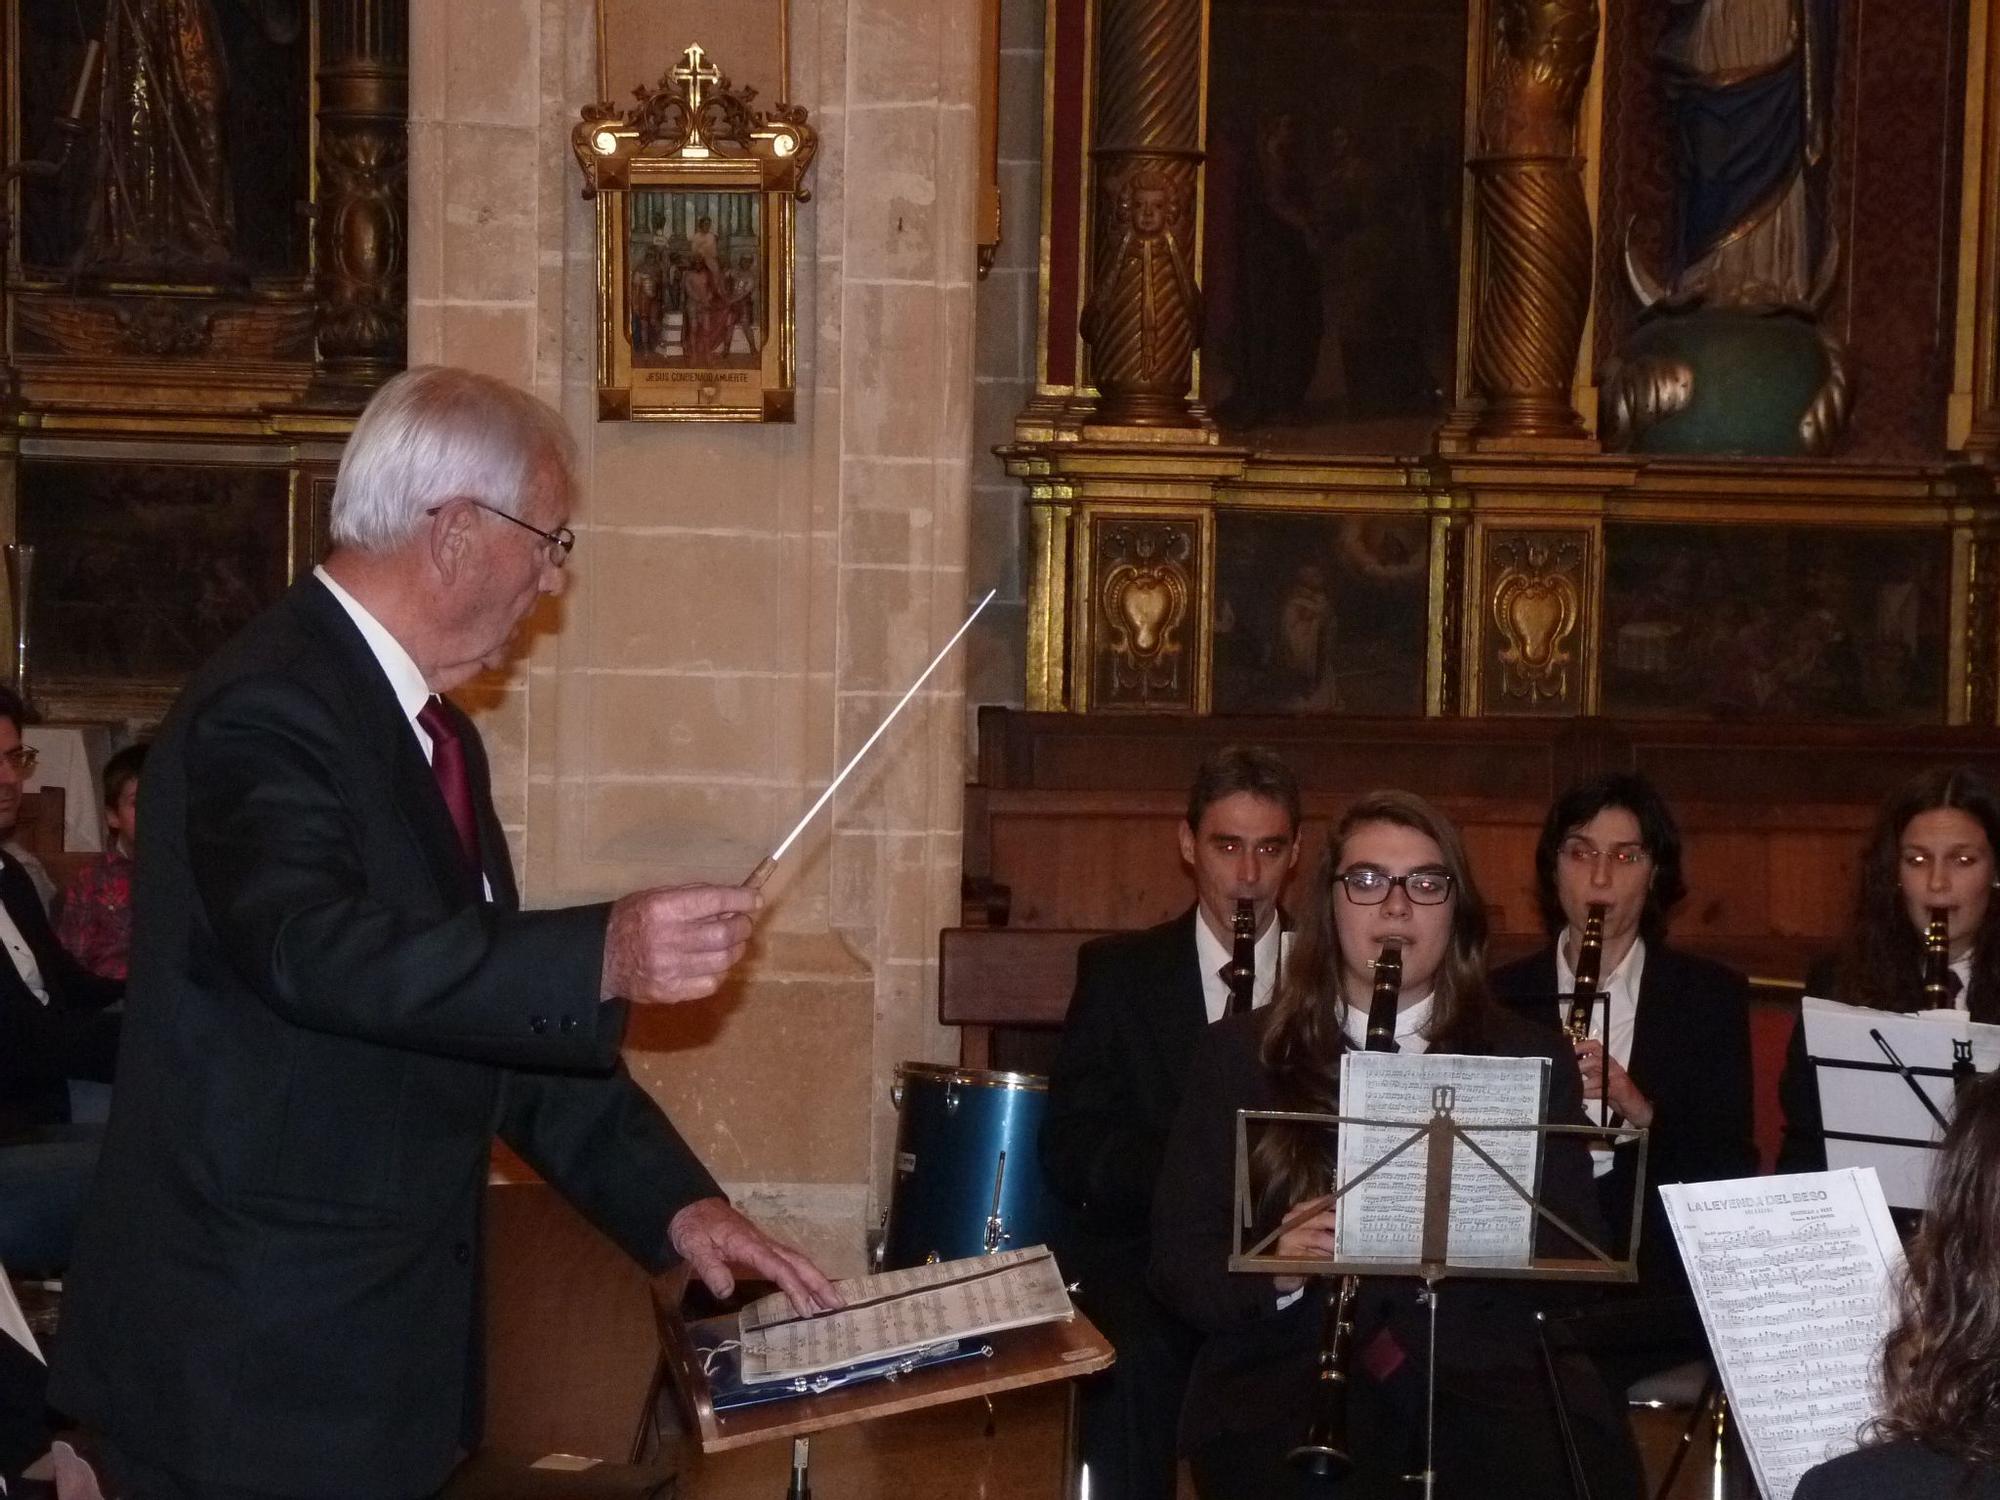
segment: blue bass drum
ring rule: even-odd
[[[899,1112],[894,1179],[884,1247],[883,1268],[894,1270],[1046,1243],[1051,1228],[1037,1145],[1047,1101],[1047,1079],[1031,1075],[971,1070],[914,1062],[899,1065],[892,1097]]]

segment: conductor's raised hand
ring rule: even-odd
[[[686,1205],[674,1215],[669,1226],[669,1243],[717,1298],[730,1296],[738,1273],[748,1273],[775,1283],[786,1295],[794,1310],[803,1316],[845,1305],[827,1278],[802,1252],[769,1236],[722,1198],[705,1198]]]
[[[656,888],[631,894],[613,903],[606,935],[601,992],[605,998],[621,997],[636,1003],[676,1003],[704,998],[717,990],[730,969],[742,959],[762,897],[757,891],[736,886],[691,885]]]

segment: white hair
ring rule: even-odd
[[[559,414],[531,394],[491,377],[456,368],[419,365],[385,383],[365,408],[345,449],[332,498],[329,530],[333,544],[371,552],[391,551],[420,531],[428,511],[455,499],[468,497],[516,517],[537,469],[552,463],[567,477],[574,454],[574,443]]]

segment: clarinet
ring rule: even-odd
[[[1288,1460],[1302,1471],[1322,1479],[1339,1479],[1350,1471],[1352,1460],[1349,1452],[1347,1396],[1355,1309],[1360,1277],[1348,1273],[1327,1289],[1316,1378],[1317,1413],[1302,1443],[1289,1451]],[[1396,1012],[1402,982],[1400,948],[1385,943],[1374,965],[1374,978],[1364,1051],[1393,1050]]]
[[[1229,994],[1227,1014],[1236,1015],[1246,1013],[1252,1008],[1255,979],[1256,914],[1254,901],[1246,898],[1237,900],[1233,921],[1233,937],[1232,954],[1226,973]]]
[[[1588,1039],[1591,1012],[1598,995],[1603,945],[1603,927],[1609,906],[1600,902],[1588,905],[1576,963],[1574,983],[1563,1028],[1574,1045]]]
[[[1924,959],[1922,988],[1925,1006],[1929,1008],[1949,1008],[1951,1004],[1949,989],[1949,910],[1945,908],[1930,908],[1924,939]]]

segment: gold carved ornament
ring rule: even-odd
[[[1574,543],[1509,542],[1495,549],[1495,560],[1503,564],[1492,593],[1493,620],[1503,642],[1498,658],[1502,669],[1501,695],[1535,702],[1569,695],[1569,668],[1575,657],[1568,644],[1581,617],[1581,596],[1573,571],[1582,559]]]
[[[1188,618],[1193,589],[1189,568],[1191,539],[1180,529],[1117,527],[1106,533],[1105,548],[1113,563],[1104,573],[1098,591],[1105,632],[1105,650],[1114,700],[1141,701],[1177,691],[1187,650],[1180,634]]]
[[[631,161],[642,154],[699,163],[720,156],[757,158],[774,164],[767,186],[781,186],[802,203],[811,199],[804,181],[819,143],[803,106],[780,103],[767,110],[752,109],[757,91],[751,86],[734,87],[698,44],[692,44],[656,86],[634,88],[635,106],[621,111],[611,104],[586,105],[572,133],[572,148],[584,178],[583,197],[593,198],[600,187],[626,187]]]

